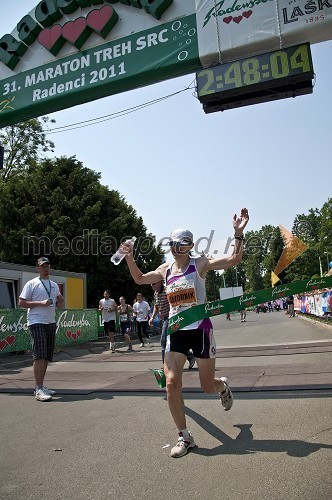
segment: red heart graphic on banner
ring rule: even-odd
[[[65,39],[62,36],[62,25],[55,25],[49,29],[45,29],[38,35],[38,39],[39,43],[52,53],[53,55],[57,55],[57,54],[65,43]]]
[[[71,335],[73,340],[76,341],[77,335],[76,333],[72,333],[72,335]]]
[[[238,24],[241,22],[242,18],[242,16],[237,16],[239,17],[235,17],[234,16],[233,21]]]
[[[4,350],[6,346],[6,340],[0,340],[0,351]]]
[[[110,6],[106,5],[100,9],[92,10],[89,14],[86,19],[88,26],[89,26],[100,35],[105,38],[117,22],[119,18],[117,12]]]
[[[71,331],[66,331],[66,335],[68,339],[69,338],[70,340],[72,333],[71,335]]]
[[[248,10],[250,11],[246,11],[242,13],[243,16],[248,19],[252,14],[252,10]]]
[[[80,17],[74,21],[70,21],[64,24],[62,28],[62,36],[69,42],[77,48],[81,48],[86,41],[89,37],[91,33],[91,29],[87,26],[87,22],[84,17]]]
[[[9,345],[12,346],[15,341],[15,336],[7,336],[6,340]]]
[[[81,330],[77,330],[76,332],[77,336],[80,336],[81,334]]]
[[[232,21],[233,17],[232,16],[228,16],[228,17],[223,18],[223,22],[227,24],[228,24]]]

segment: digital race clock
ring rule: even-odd
[[[290,47],[221,65],[214,66],[200,71],[196,73],[198,99],[203,105],[205,112],[221,111],[236,107],[288,97],[312,93],[312,82],[314,74],[309,43],[305,43],[294,47]]]

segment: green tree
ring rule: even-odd
[[[137,291],[137,287],[131,278],[124,262],[115,267],[110,261],[111,254],[115,252],[123,238],[135,235],[138,239],[139,254],[135,257],[143,271],[156,267],[163,261],[160,249],[156,248],[153,235],[148,233],[142,219],[116,190],[112,190],[100,184],[100,174],[85,167],[74,158],[63,157],[42,162],[28,167],[17,176],[8,178],[6,182],[0,182],[0,260],[31,265],[35,264],[36,258],[41,255],[50,255],[53,268],[71,271],[87,273],[89,307],[96,306],[104,289],[109,288],[116,299],[123,293],[130,303]],[[141,289],[148,297],[152,297],[151,287],[146,287]]]
[[[322,263],[323,275],[327,271],[329,262],[332,262],[332,198],[329,198],[327,202],[323,206],[321,210],[321,215],[320,226],[318,232],[319,242],[318,249],[319,255],[322,259]]]
[[[210,271],[207,273],[206,282],[206,290],[207,300],[210,301],[218,300],[220,296],[219,293],[219,289],[223,287],[223,280],[222,275],[218,274],[220,273],[216,271]]]
[[[45,125],[49,122],[55,122],[46,117],[31,119],[27,121],[6,127],[0,130],[0,140],[4,147],[4,167],[1,173],[2,180],[5,181],[15,174],[19,174],[30,166],[36,163],[46,152],[54,150],[54,143],[46,138],[46,134],[44,130]]]
[[[270,287],[271,283],[270,279],[271,271],[269,267],[273,264],[267,259],[271,252],[270,247],[274,237],[275,229],[272,225],[267,225],[262,227],[259,231],[248,231],[246,234],[244,248],[244,255],[242,264],[246,280],[246,291],[256,291],[266,287]],[[266,280],[269,275],[269,281]],[[264,276],[266,282],[264,284]]]
[[[308,214],[299,214],[295,216],[292,232],[294,234],[305,243],[308,245],[308,249],[287,267],[283,273],[283,282],[288,282],[302,280],[321,275],[320,274],[319,263],[320,236],[319,236],[321,224],[321,214],[318,208],[314,209],[309,209]]]
[[[274,271],[281,255],[284,249],[284,243],[279,227],[274,228],[264,259],[264,265],[268,272]]]

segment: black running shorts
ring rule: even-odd
[[[166,352],[178,352],[187,356],[189,349],[192,349],[194,357],[203,359],[214,358],[216,357],[216,346],[212,328],[206,328],[204,329],[180,330],[174,332],[167,336]]]

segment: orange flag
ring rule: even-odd
[[[280,257],[274,272],[275,275],[278,275],[285,269],[308,248],[308,245],[306,244],[296,236],[290,232],[280,224],[279,227],[284,241],[285,247]]]
[[[281,280],[279,278],[272,270],[271,275],[271,279],[272,287],[274,287],[277,282]]]

